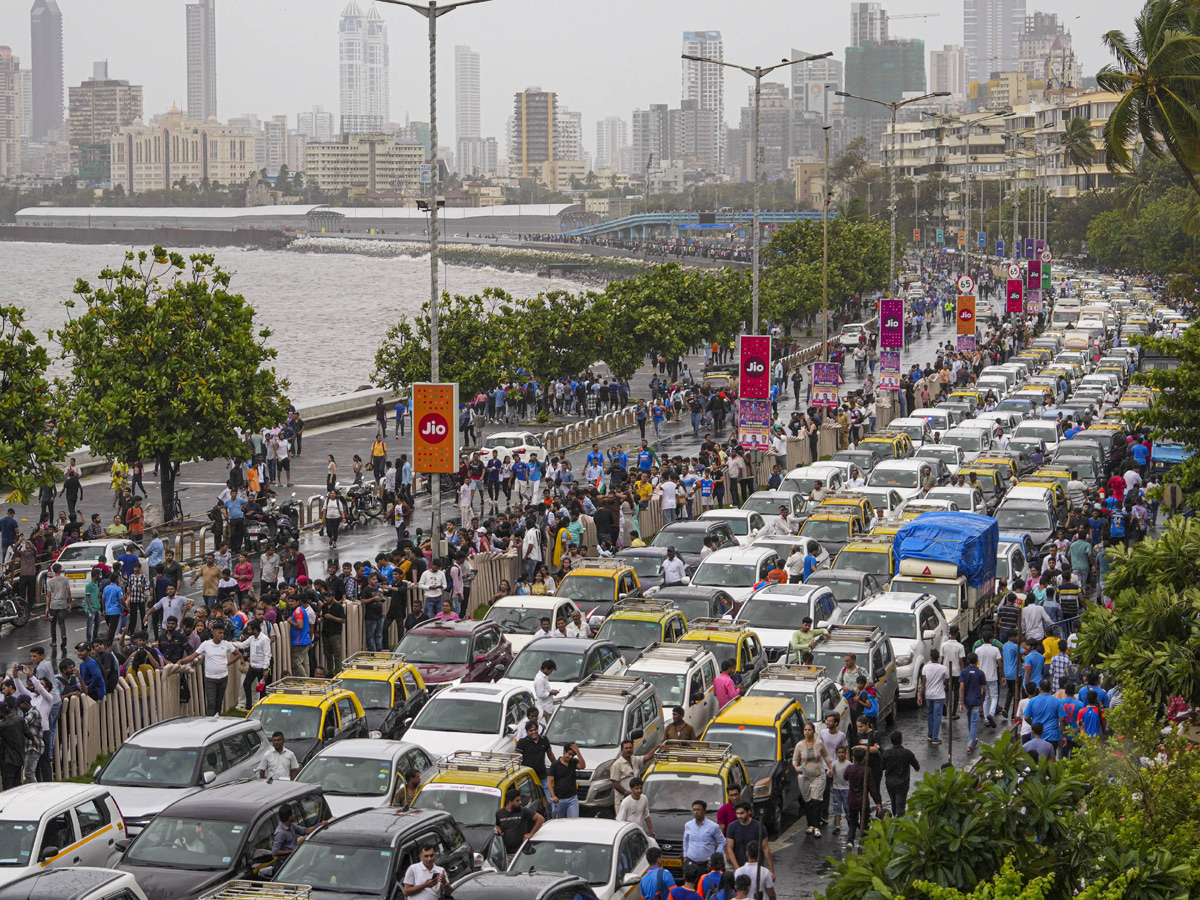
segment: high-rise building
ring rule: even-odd
[[[515,95],[512,128],[510,138],[510,175],[520,178],[539,177],[541,165],[557,158],[555,145],[556,137],[557,103],[555,92],[545,92],[535,86]]]
[[[1017,71],[1020,57],[1020,40],[1026,28],[1026,0],[964,0],[964,44],[968,57],[969,80],[973,82],[987,82],[992,73]]]
[[[468,46],[458,45],[455,49],[455,116],[456,140],[479,138],[481,134],[480,77],[480,55]]]
[[[215,0],[199,0],[186,6],[187,46],[187,117],[194,121],[206,121],[217,114],[216,43]]]
[[[835,102],[834,94],[843,88],[843,65],[841,61],[829,58],[797,64],[791,68],[792,88],[792,99],[797,111],[819,113],[824,118],[828,118],[830,108]],[[809,51],[793,49],[791,53],[791,59],[804,58],[815,54]]]
[[[311,111],[297,113],[297,133],[302,136],[312,141],[323,142],[331,141],[335,135],[333,114],[324,110],[322,106],[316,104]]]
[[[934,92],[946,91],[956,98],[965,98],[969,95],[968,59],[966,49],[959,45],[944,45],[943,50],[930,50],[929,55],[929,91]]]
[[[21,174],[21,117],[21,85],[19,60],[7,46],[0,46],[0,179],[13,179]]]
[[[597,130],[595,164],[597,170],[612,167],[618,167],[620,163],[620,155],[622,150],[629,145],[629,135],[628,124],[621,118],[614,116],[609,116],[597,122]]]
[[[715,111],[701,108],[698,100],[682,100],[680,109],[670,110],[668,122],[668,133],[664,149],[666,159],[680,163],[689,168],[713,172],[721,168],[720,149],[726,142],[725,128],[719,128]],[[651,169],[661,168],[660,160],[656,158]]]
[[[32,72],[29,67],[19,68],[20,101],[21,105],[21,134],[22,140],[30,140],[32,135],[33,105]]]
[[[93,77],[77,86],[69,87],[68,139],[71,147],[72,163],[80,178],[95,186],[110,179],[111,138],[120,128],[143,120],[143,88],[139,85],[130,85],[129,81],[109,79],[107,63],[95,63]]]
[[[110,152],[112,185],[130,193],[168,189],[182,179],[194,185],[206,180],[227,185],[244,183],[256,169],[255,135],[240,126],[218,124],[211,117],[204,121],[187,120],[179,108],[173,106],[165,115],[157,117],[150,126],[136,123],[121,128],[112,136]]]
[[[905,93],[926,93],[926,76],[924,42],[919,40],[889,40],[882,43],[868,42],[861,46],[846,48],[846,92],[864,97],[886,102],[902,100]],[[861,136],[867,138],[869,147],[878,150],[881,138],[890,118],[889,110],[878,104],[846,97],[844,109],[846,120],[845,138],[847,142]]]
[[[584,156],[582,141],[582,113],[574,112],[563,106],[559,106],[556,111],[555,124],[555,158],[561,160],[582,160]]]
[[[695,101],[695,109],[713,112],[712,125],[714,132],[711,143],[716,147],[715,169],[723,166],[725,157],[724,83],[725,67],[715,64],[683,60],[682,73],[682,101]],[[723,61],[723,39],[720,31],[689,31],[683,33],[682,54]],[[710,142],[705,137],[700,143],[706,145]]]
[[[381,132],[390,115],[389,90],[390,59],[386,23],[374,5],[365,17],[354,0],[350,0],[342,13],[339,26],[339,81],[341,134],[373,134]]]
[[[455,168],[460,175],[477,177],[494,174],[498,171],[498,143],[494,137],[458,140],[457,144]]]
[[[670,156],[669,133],[669,108],[667,104],[652,104],[648,110],[635,109],[632,114],[630,174],[644,174],[653,163],[662,164],[663,160]]]
[[[1035,12],[1025,19],[1025,29],[1019,41],[1019,56],[1018,69],[1031,81],[1049,81],[1051,88],[1079,87],[1082,80],[1081,66],[1073,51],[1071,33],[1066,30],[1056,14]]]
[[[792,125],[794,105],[786,85],[778,83],[763,83],[761,87],[759,125],[760,171],[762,176],[769,179],[790,176],[788,161],[792,154]],[[742,138],[743,149],[737,164],[743,167],[741,172],[748,178],[753,170],[753,138],[754,90],[752,86],[748,90],[748,105],[741,108],[741,117],[738,131]]]
[[[263,132],[261,142],[263,146],[262,161],[269,174],[276,174],[282,165],[289,165],[288,160],[289,139],[287,115],[277,115],[263,123]]]
[[[33,77],[33,116],[31,137],[35,140],[43,140],[64,123],[63,30],[62,16],[56,0],[34,0],[31,12],[31,50]]]
[[[878,44],[886,42],[889,38],[887,13],[878,2],[851,2],[851,46],[861,46],[869,42]]]

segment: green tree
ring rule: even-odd
[[[24,324],[24,309],[14,306],[0,306],[0,485],[12,488],[8,502],[27,502],[39,486],[55,484],[62,476],[60,463],[79,438],[72,418],[64,414],[46,376],[50,360],[48,352]]]
[[[1096,153],[1089,121],[1080,116],[1076,116],[1069,121],[1066,129],[1061,138],[1061,142],[1067,162],[1078,169],[1088,168],[1095,161]],[[1087,187],[1094,190],[1092,179],[1088,176]]]
[[[213,254],[197,253],[188,259],[155,246],[151,254],[127,252],[120,268],[101,270],[97,286],[78,279],[68,309],[84,309],[57,332],[63,359],[71,362],[71,376],[61,385],[91,450],[115,460],[156,459],[161,477],[163,515],[169,518],[174,490],[172,462],[196,459],[210,460],[238,455],[244,447],[238,429],[253,430],[282,421],[287,382],[278,380],[271,364],[277,354],[264,343],[272,332],[254,329],[254,310],[241,295],[230,292],[231,275],[218,265]]]
[[[1192,31],[1191,0],[1149,0],[1135,20],[1135,37],[1131,42],[1121,30],[1111,30],[1104,37],[1104,43],[1116,58],[1116,63],[1105,66],[1096,76],[1100,88],[1122,95],[1103,127],[1107,166],[1113,172],[1133,169],[1132,148],[1135,135],[1154,156],[1171,155],[1182,170],[1193,190],[1200,195],[1197,173],[1200,163],[1200,110],[1196,106],[1197,82],[1200,78],[1200,37]]]
[[[285,163],[280,166],[275,182],[275,189],[284,195],[289,195],[293,193],[293,188],[290,182],[290,169]]]
[[[1135,230],[1130,228],[1125,213],[1120,210],[1108,210],[1093,217],[1087,226],[1086,237],[1089,254],[1103,265],[1116,268],[1124,268],[1141,271],[1141,251]]]
[[[521,363],[543,388],[559,377],[573,375],[584,371],[599,358],[597,351],[610,327],[611,305],[605,296],[589,291],[576,294],[565,291],[553,291],[517,302],[509,333],[522,336],[519,342]],[[548,408],[552,393],[544,391],[543,401]]]

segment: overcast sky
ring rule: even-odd
[[[679,104],[681,74],[680,47],[683,30],[721,30],[727,60],[747,65],[776,63],[796,48],[815,53],[831,50],[842,59],[849,34],[849,2],[838,0],[493,0],[439,18],[440,144],[454,146],[453,47],[465,43],[481,54],[483,134],[497,137],[504,153],[503,127],[515,93],[533,85],[558,92],[560,103],[584,114],[584,147],[594,154],[596,120],[614,114],[628,121],[632,109],[655,103]],[[347,0],[217,0],[219,118],[254,112],[264,117],[286,113],[293,128],[296,113],[317,103],[338,114],[338,18]],[[185,0],[58,0],[64,19],[66,85],[74,85],[90,76],[92,60],[108,59],[110,76],[144,85],[147,116],[186,101]],[[428,120],[427,34],[425,18],[402,7],[377,3],[388,23],[391,54],[391,118]],[[1028,9],[1059,13],[1071,33],[1086,76],[1094,73],[1109,60],[1099,38],[1111,28],[1130,30],[1138,0],[1028,0]],[[961,0],[884,0],[890,15],[940,12],[937,17],[894,20],[891,36],[924,39],[927,51],[963,42]],[[0,0],[0,45],[7,44],[28,65],[30,0]],[[732,71],[727,75],[725,113],[730,124],[736,126],[751,78]],[[373,0],[358,0],[364,12]]]

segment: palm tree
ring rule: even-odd
[[[1104,143],[1110,172],[1132,169],[1131,143],[1136,133],[1150,152],[1157,156],[1172,155],[1195,191],[1200,196],[1197,172],[1200,168],[1200,111],[1195,102],[1200,93],[1200,38],[1190,29],[1189,0],[1149,0],[1135,22],[1136,36],[1132,44],[1122,31],[1112,30],[1102,40],[1116,58],[1116,64],[1107,65],[1096,75],[1099,87],[1122,95],[1104,127]]]
[[[1061,137],[1061,143],[1067,163],[1079,169],[1084,169],[1088,167],[1095,161],[1096,153],[1089,121],[1081,116],[1077,116],[1070,120],[1065,131]],[[1086,178],[1086,186],[1094,192],[1094,187],[1089,173]]]

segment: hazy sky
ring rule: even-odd
[[[584,147],[594,154],[596,120],[614,114],[628,120],[633,109],[655,103],[678,104],[681,78],[680,43],[683,30],[722,30],[727,60],[747,65],[776,63],[796,48],[816,53],[832,50],[841,59],[849,36],[849,3],[841,0],[494,0],[442,16],[439,20],[439,98],[440,144],[454,146],[453,47],[465,43],[481,54],[483,134],[497,137],[504,153],[503,127],[515,92],[533,85],[558,92],[560,103],[584,114]],[[286,113],[293,128],[296,113],[317,103],[338,114],[338,18],[347,0],[217,0],[219,118],[254,112],[264,117]],[[144,85],[146,116],[186,100],[185,0],[57,0],[64,17],[66,85],[74,85],[90,76],[92,60],[108,59],[110,76]],[[391,54],[391,118],[428,120],[427,20],[410,10],[385,3],[377,4],[388,23]],[[1027,0],[1028,9],[1059,13],[1071,33],[1086,76],[1109,61],[1099,37],[1112,28],[1130,29],[1139,0]],[[937,17],[894,20],[891,36],[924,39],[927,50],[962,42],[961,0],[884,0],[890,15],[939,12]],[[30,0],[0,0],[0,45],[7,44],[28,65]],[[732,70],[726,77],[726,119],[735,126],[751,79]],[[358,0],[364,12],[373,0]]]

